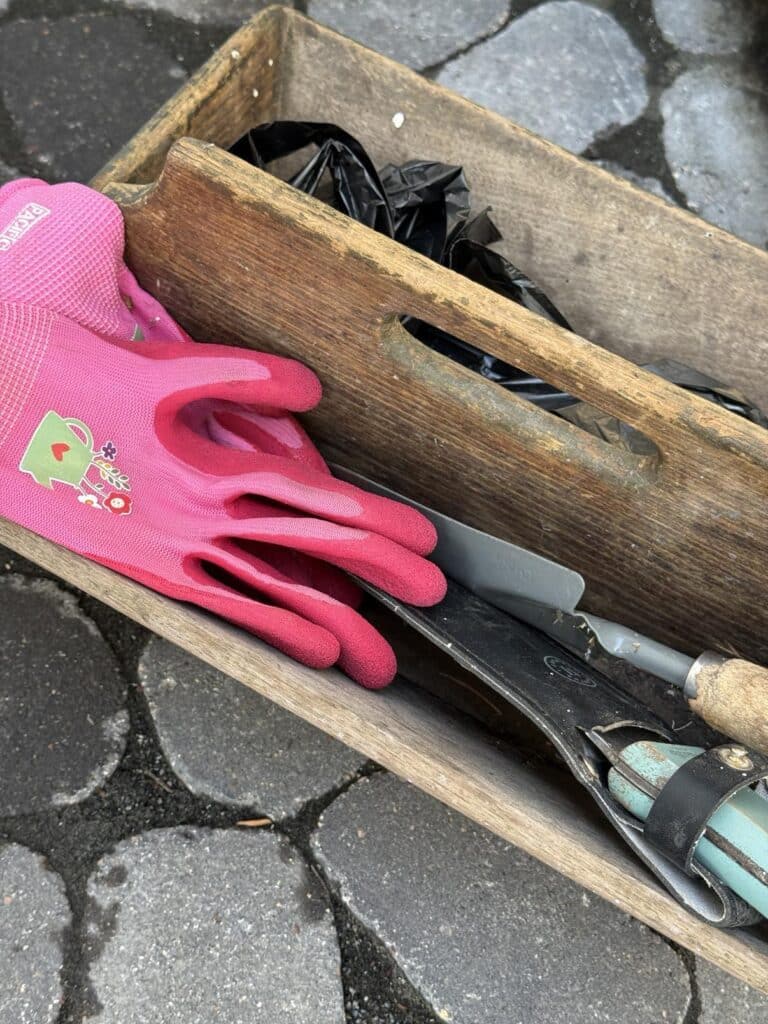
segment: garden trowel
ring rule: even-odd
[[[558,595],[574,608],[584,588],[579,575],[417,505],[434,521],[440,538],[434,557],[449,577],[445,601],[432,608],[414,608],[364,583],[372,595],[534,722],[555,746],[575,778],[588,790],[601,810],[634,851],[681,903],[713,925],[731,927],[756,921],[755,912],[768,917],[768,803],[752,786],[768,776],[768,756],[732,743],[708,750],[676,743],[673,733],[646,707],[583,660],[570,651],[561,639],[520,620],[516,605],[504,611],[500,606],[522,589],[542,600]],[[665,673],[679,659],[679,673],[686,667],[682,656],[653,644],[653,657],[661,660]],[[335,467],[339,475],[390,497],[402,497],[353,473]]]
[[[738,658],[728,658],[710,651],[693,658],[619,624],[577,609],[586,588],[581,574],[549,559],[471,527],[340,466],[333,470],[349,481],[415,507],[433,522],[440,537],[433,558],[449,577],[489,603],[546,633],[588,662],[597,647],[680,688],[692,710],[720,732],[768,755],[768,669]]]
[[[530,719],[555,746],[572,774],[589,792],[605,816],[678,901],[711,924],[727,928],[755,922],[756,914],[768,915],[768,803],[751,786],[768,775],[768,757],[731,743],[708,750],[678,745],[672,733],[647,707],[544,633],[516,619],[449,579],[445,601],[431,608],[414,608],[368,585],[362,585],[383,604]]]

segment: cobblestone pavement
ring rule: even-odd
[[[729,978],[327,738],[85,596],[59,584],[9,552],[0,556],[0,1024],[193,1021],[394,1024],[582,1024],[761,1024],[768,1019],[768,998]],[[759,0],[480,0],[466,5],[444,0],[306,0],[308,13],[763,247],[768,239],[768,109],[765,72],[766,14]],[[234,0],[0,0],[0,180],[31,173],[53,180],[86,179],[259,3]]]

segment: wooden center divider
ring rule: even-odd
[[[768,662],[768,431],[653,375],[361,225],[213,145],[184,138],[173,144],[156,185],[105,185],[105,191],[119,201],[125,216],[128,258],[139,279],[197,338],[247,345],[299,358],[318,372],[324,387],[324,401],[305,419],[313,436],[342,450],[347,464],[459,519],[559,561],[580,572],[587,579],[586,608],[696,655],[708,648]],[[638,457],[592,436],[426,348],[407,333],[398,320],[406,312],[434,324],[612,414],[646,434],[659,449],[656,457]]]

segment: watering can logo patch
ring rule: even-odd
[[[41,486],[53,491],[54,483],[61,483],[78,490],[78,501],[91,508],[105,510],[122,516],[131,512],[132,503],[128,493],[131,489],[129,477],[113,464],[118,452],[112,441],[107,441],[99,450],[95,450],[93,435],[88,426],[78,419],[66,418],[51,410],[45,415],[33,434],[19,467],[21,471],[29,474]]]

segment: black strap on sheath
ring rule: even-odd
[[[735,749],[747,756],[752,766],[744,770],[733,766],[734,744],[728,744],[702,752],[677,769],[661,789],[644,824],[644,834],[649,843],[676,864],[690,874],[695,848],[713,814],[737,791],[768,776],[768,758],[751,750]]]

